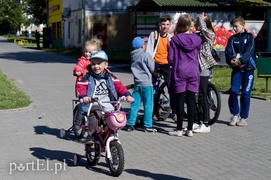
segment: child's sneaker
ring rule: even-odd
[[[236,124],[239,120],[239,118],[237,114],[236,116],[232,116],[229,123],[230,126],[235,126]]]
[[[153,128],[146,128],[145,126],[144,131],[147,132],[157,132],[157,129]]]
[[[210,126],[207,127],[205,124],[202,124],[198,127],[200,128],[194,129],[193,128],[193,132],[198,133],[209,133],[210,131]]]
[[[124,129],[129,132],[133,131],[135,129],[134,126],[126,125]]]
[[[199,128],[200,126],[201,125],[197,123],[193,123],[192,130],[195,130]],[[188,128],[186,127],[182,130],[186,132]]]
[[[167,133],[171,136],[176,136],[181,137],[183,133],[183,131],[181,130],[177,130]]]
[[[247,124],[247,123],[246,119],[242,118],[241,120],[237,122],[237,126],[246,126]]]
[[[187,130],[185,134],[185,135],[189,137],[193,137],[193,133],[192,130]]]
[[[94,140],[93,136],[89,136],[89,134],[86,138],[85,143],[87,145],[93,145],[94,144]]]

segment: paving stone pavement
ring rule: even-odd
[[[0,179],[115,179],[111,175],[103,157],[97,166],[93,167],[88,166],[87,161],[82,159],[79,166],[73,166],[73,153],[84,154],[84,145],[74,139],[73,134],[69,134],[63,139],[59,138],[60,128],[68,129],[72,123],[72,99],[74,99],[74,85],[75,79],[72,75],[72,70],[77,60],[35,49],[24,48],[11,43],[0,37],[0,70],[16,83],[15,84],[29,96],[33,102],[30,106],[25,108],[0,111],[1,132],[0,143]],[[146,133],[139,131],[128,132],[124,131],[119,132],[120,138],[125,154],[125,169],[118,179],[177,179],[190,179],[197,180],[206,179],[211,180],[246,179],[271,179],[271,136],[270,132],[271,126],[271,102],[252,98],[250,115],[247,127],[232,127],[226,126],[230,116],[227,106],[228,95],[221,93],[222,103],[222,110],[218,122],[211,126],[211,132],[206,134],[196,134],[192,137],[169,137],[166,132],[172,130],[176,125],[171,119],[154,124],[165,132],[151,133]],[[126,84],[132,83],[132,75],[124,70],[124,65],[110,65],[110,69]],[[125,104],[128,110],[129,105]]]

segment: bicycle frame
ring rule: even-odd
[[[98,142],[101,148],[101,152],[106,152],[106,157],[111,160],[112,159],[112,155],[110,149],[110,142],[113,141],[117,141],[119,144],[120,142],[118,138],[117,130],[113,130],[111,129],[107,126],[105,126],[105,128],[100,127],[100,132],[95,134],[94,137],[95,141],[96,139],[96,143]],[[86,153],[87,152],[92,151],[91,147],[87,146],[85,148]],[[86,132],[88,130],[88,126],[83,126],[83,128]]]
[[[158,75],[154,81],[153,83],[154,89],[154,107],[153,116],[155,115],[158,120],[166,120],[169,115],[170,109],[171,108],[167,108],[166,110],[165,106],[171,107],[170,106],[170,100],[169,96],[167,96],[164,89],[166,86],[166,82],[162,82],[162,78],[161,75]],[[168,110],[167,111],[166,115],[163,117],[160,116],[161,113],[160,108],[163,112],[164,111]],[[165,97],[165,101],[164,99]]]

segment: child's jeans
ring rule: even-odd
[[[245,119],[248,118],[249,111],[250,105],[250,99],[251,91],[253,86],[254,78],[254,70],[250,70],[248,71],[244,70],[241,70],[237,71],[232,71],[231,78],[231,82],[230,95],[228,100],[228,104],[230,111],[231,115],[238,115],[240,112],[240,117]],[[242,91],[240,99],[240,109],[239,106],[238,99],[238,95],[240,91],[240,87],[242,87]]]
[[[104,115],[102,113],[101,108],[97,105],[93,105],[91,108],[89,118],[88,116],[89,120],[89,126],[88,135],[90,136],[95,133],[98,133],[99,131],[99,125],[104,119]]]
[[[131,103],[131,108],[129,118],[127,124],[127,125],[132,126],[134,126],[137,118],[137,114],[140,108],[141,102],[143,102],[144,113],[144,117],[143,121],[144,123],[144,127],[148,128],[152,128],[153,120],[152,121],[153,107],[153,86],[136,86],[135,84],[134,88],[132,96],[133,96],[135,102]]]

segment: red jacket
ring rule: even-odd
[[[131,95],[127,88],[123,85],[121,81],[115,76],[113,74],[110,70],[106,69],[105,69],[108,74],[110,74],[110,77],[112,77],[113,84],[117,94],[119,97],[124,96],[126,96]],[[88,74],[86,74],[83,79],[79,82],[77,83],[76,87],[76,91],[77,97],[81,97],[88,96],[87,94],[87,90],[89,83],[89,79],[90,75]]]
[[[87,67],[89,64],[90,66],[90,60],[85,57],[86,56],[80,56],[82,57],[78,58],[78,61],[75,66],[73,70],[73,74],[76,76],[75,89],[75,93],[76,97],[78,97],[77,94],[76,90],[77,88],[77,83],[82,80],[83,76],[88,72]],[[82,74],[83,75],[79,75],[79,76],[74,73],[77,72],[81,72]]]

